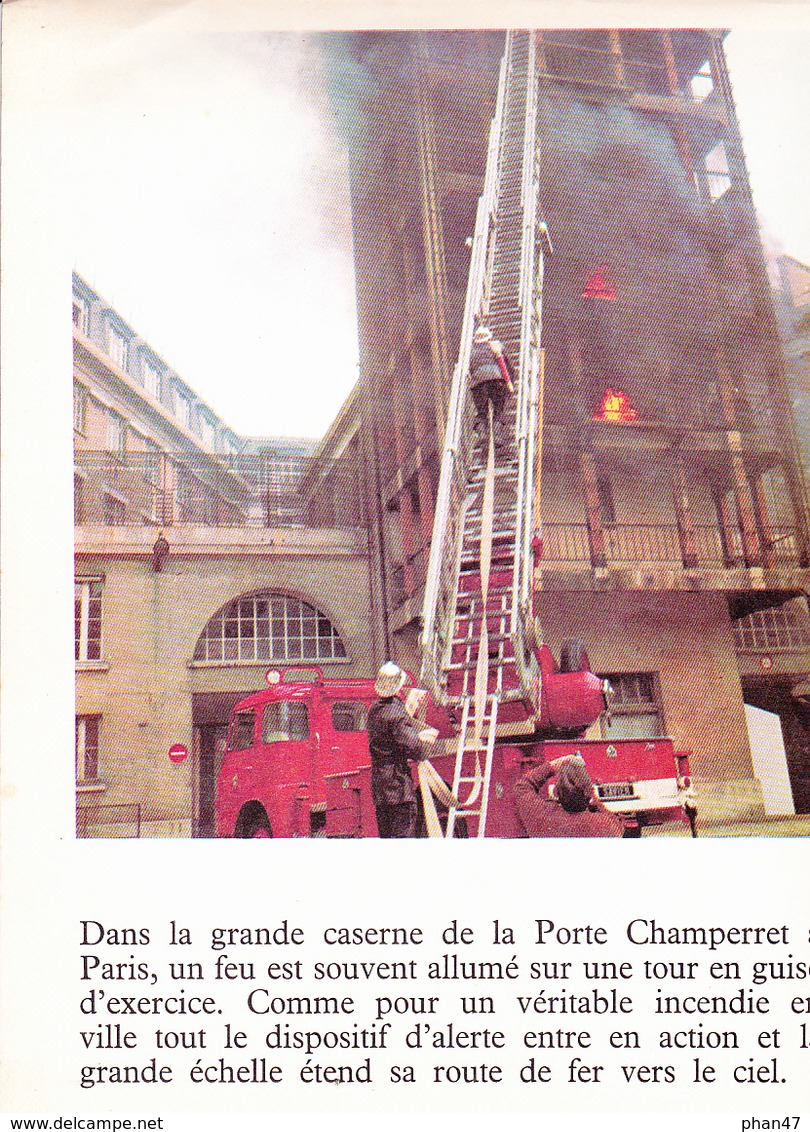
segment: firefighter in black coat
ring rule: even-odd
[[[392,662],[386,662],[379,670],[374,686],[378,697],[369,709],[367,724],[371,762],[371,789],[377,817],[378,833],[381,838],[402,838],[415,836],[418,812],[417,798],[408,761],[420,761],[428,757],[418,726],[399,695],[407,679],[405,672]]]

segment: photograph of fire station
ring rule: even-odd
[[[368,830],[360,787],[367,694],[386,661],[402,667],[443,707],[445,758],[462,745],[477,769],[443,773],[457,800],[474,778],[478,802],[449,815],[472,835],[508,836],[519,745],[539,735],[622,768],[602,797],[629,810],[666,738],[674,783],[696,800],[700,831],[808,832],[810,807],[810,521],[806,476],[810,461],[810,267],[788,255],[763,253],[720,30],[562,29],[536,31],[335,33],[314,40],[334,127],[348,156],[360,364],[356,383],[323,437],[238,435],[85,277],[73,277],[76,737],[78,835],[214,837],[219,832],[217,783],[227,746],[250,755],[235,705],[259,692],[261,757],[287,769],[284,829],[276,828],[259,796],[241,809],[242,835],[361,835]],[[221,787],[236,788],[265,774],[257,749]],[[609,682],[609,713],[580,703]],[[297,683],[271,674],[301,668]]]

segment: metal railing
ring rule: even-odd
[[[543,540],[543,551],[542,560],[544,564],[568,562],[589,562],[591,557],[587,524],[544,523],[542,528]]]
[[[699,104],[710,94],[710,89],[701,97],[691,88],[691,77],[679,77],[679,88],[673,92],[665,60],[649,61],[629,56],[625,51],[615,52],[608,47],[599,48],[551,37],[544,33],[540,48],[540,73],[551,78],[592,85],[630,90],[668,97],[674,94]]]
[[[611,524],[604,527],[604,541],[606,558],[615,562],[637,562],[642,561],[670,563],[681,559],[681,544],[677,527],[671,525],[649,524]]]
[[[605,554],[607,561],[614,564],[643,562],[732,568],[745,565],[743,536],[739,528],[733,527],[724,532],[716,525],[695,526],[692,530],[695,562],[687,561],[684,551],[687,540],[676,524],[606,524],[603,529]],[[543,525],[543,564],[548,565],[589,562],[592,558],[588,523],[570,524],[551,522]],[[776,528],[771,530],[771,540],[762,547],[764,564],[801,565],[799,540],[796,528]]]
[[[120,455],[111,452],[85,449],[75,452],[75,522],[78,527],[93,524],[131,526],[150,525],[164,527],[180,524],[217,527],[274,527],[353,528],[363,526],[366,520],[361,472],[353,458],[326,460],[310,457],[275,460],[262,453],[206,457],[196,452],[129,451]]]

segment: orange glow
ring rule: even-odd
[[[600,410],[593,419],[615,422],[626,422],[638,419],[638,414],[625,391],[608,388],[605,392]]]
[[[608,264],[603,264],[598,266],[588,279],[582,294],[582,298],[593,298],[610,301],[615,301],[617,297],[616,290],[608,279]]]

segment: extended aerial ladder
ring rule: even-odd
[[[453,376],[424,603],[422,637],[422,680],[436,702],[447,710],[457,725],[455,769],[445,835],[452,836],[457,817],[464,817],[470,835],[484,836],[495,740],[505,730],[529,730],[540,706],[540,674],[533,646],[533,537],[539,524],[539,430],[541,423],[541,309],[545,229],[538,212],[537,87],[534,33],[509,30],[501,65],[496,109],[490,130],[484,189],[478,203],[458,361]],[[491,426],[484,435],[475,434],[468,373],[474,330],[485,323],[503,344],[515,371],[515,390],[504,411],[505,443],[496,447]]]

